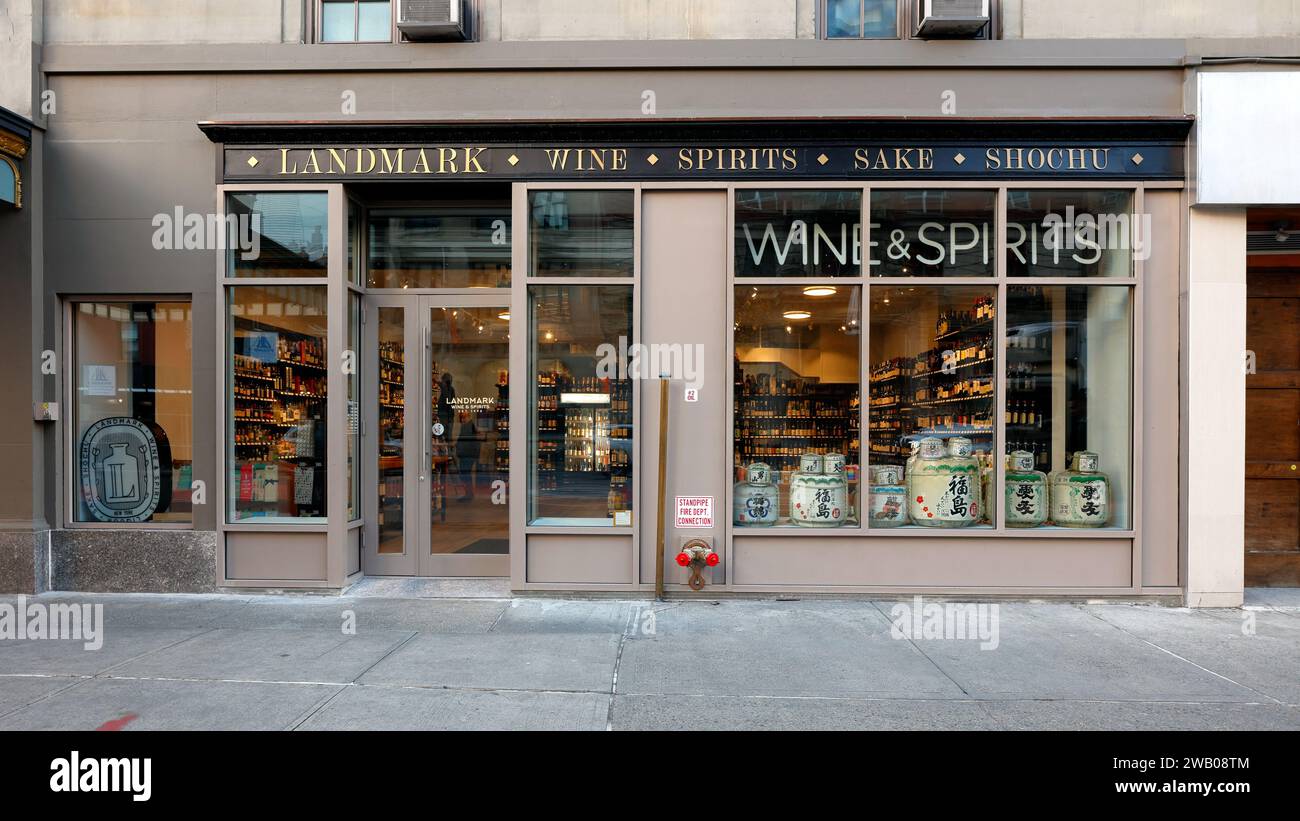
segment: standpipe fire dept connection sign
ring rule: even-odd
[[[714,520],[713,507],[714,497],[677,496],[675,507],[675,528],[695,528],[706,529],[714,527]]]

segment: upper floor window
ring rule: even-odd
[[[320,32],[319,41],[325,43],[354,42],[392,42],[392,0],[320,0]]]
[[[898,37],[898,0],[824,0],[825,37],[829,39],[890,39]]]

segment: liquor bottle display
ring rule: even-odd
[[[824,383],[801,376],[776,363],[741,363],[738,357],[735,364],[734,457],[738,474],[757,464],[767,468],[772,485],[757,492],[749,481],[738,483],[736,493],[755,498],[760,506],[770,498],[774,509],[763,518],[737,512],[735,522],[751,525],[772,525],[783,519],[792,524],[810,527],[835,527],[855,519],[856,501],[850,478],[850,461],[859,451],[860,400],[856,384]],[[829,507],[817,500],[828,500]]]
[[[601,497],[606,516],[612,518],[619,512],[631,510],[632,482],[631,464],[632,432],[632,386],[630,381],[577,376],[548,370],[537,375],[537,427],[536,450],[538,487],[552,489],[563,487],[582,497]]]
[[[325,515],[325,471],[324,434],[327,372],[323,339],[240,319],[230,371],[232,471],[232,506],[236,520],[269,517],[320,517]]]
[[[913,354],[889,357],[874,364],[870,371],[869,428],[869,450],[872,464],[905,465],[919,439],[932,435],[944,439],[956,436],[971,438],[977,451],[991,452],[994,408],[994,334],[995,306],[992,297],[980,296],[970,301],[969,308],[949,306],[962,303],[955,299],[939,308],[928,347]],[[910,312],[901,314],[897,323],[905,328],[900,332],[882,322],[881,349],[910,348],[899,337],[914,338],[914,320]]]

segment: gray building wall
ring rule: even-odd
[[[485,41],[520,41],[806,39],[817,37],[821,0],[477,0],[478,39]],[[108,3],[103,0],[3,0],[6,13],[17,28],[29,17],[45,18],[43,36],[34,37],[36,42],[141,44],[272,43],[310,41],[317,0],[136,0]],[[1009,39],[1212,38],[1294,37],[1300,35],[1300,6],[1291,0],[1086,0],[993,0],[998,3],[1002,37]]]

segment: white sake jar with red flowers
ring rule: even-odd
[[[925,527],[946,528],[967,527],[979,521],[981,506],[979,461],[972,455],[970,439],[954,439],[950,447],[946,449],[942,440],[936,437],[927,437],[921,441],[918,456],[907,479],[909,516],[914,524]]]

